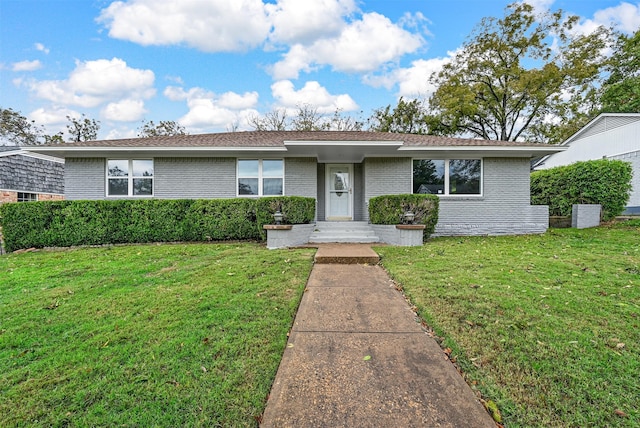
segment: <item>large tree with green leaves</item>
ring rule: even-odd
[[[640,29],[632,35],[628,36],[621,33],[618,37],[615,50],[609,61],[609,68],[610,74],[603,86],[603,90],[601,98],[602,111],[607,112],[621,112],[625,113],[636,112],[640,112]]]
[[[10,108],[0,108],[0,144],[5,145],[33,145],[38,144],[43,131],[37,126],[33,120],[29,120],[18,112]]]
[[[426,123],[427,112],[424,100],[418,99],[414,99],[407,101],[402,96],[397,104],[393,109],[390,104],[383,108],[376,109],[368,120],[370,131],[418,134],[426,134],[428,130]]]
[[[556,124],[590,114],[597,101],[597,90],[605,62],[604,52],[610,41],[610,29],[601,26],[589,34],[580,34],[575,30],[580,18],[576,16],[567,16],[561,11],[538,14],[530,4],[514,3],[507,7],[504,18],[484,18],[454,57],[441,71],[430,78],[437,88],[429,101],[428,127],[430,133],[445,135],[467,135],[480,138],[512,141],[523,140],[546,142],[560,142],[565,138],[557,132]]]

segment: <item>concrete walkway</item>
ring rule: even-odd
[[[436,342],[427,334],[401,294],[394,287],[385,271],[380,266],[350,263],[349,254],[374,260],[378,256],[367,246],[321,245],[294,323],[261,423],[262,427],[494,427],[494,422]]]

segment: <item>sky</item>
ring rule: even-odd
[[[492,0],[49,0],[0,0],[0,107],[12,109],[45,128],[48,134],[64,131],[68,116],[93,118],[100,121],[99,139],[134,138],[144,121],[172,120],[182,124],[190,134],[252,129],[247,119],[281,108],[293,112],[299,105],[311,105],[324,115],[339,111],[358,119],[367,119],[375,109],[397,104],[398,99],[427,98],[433,90],[427,78],[453,56],[483,17],[503,17],[510,1]],[[600,0],[529,0],[539,10],[562,10],[580,17],[578,31],[589,32],[599,24],[612,25],[618,31],[629,34],[640,28],[640,1]]]

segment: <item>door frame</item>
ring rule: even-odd
[[[325,207],[325,219],[328,221],[353,221],[354,213],[354,196],[353,192],[354,176],[354,168],[353,164],[339,163],[334,163],[330,164],[326,164],[325,175],[325,201],[326,199]],[[333,167],[340,167],[348,170],[349,178],[348,200],[349,204],[349,215],[344,217],[334,217],[330,216],[331,210],[331,178],[330,169]]]

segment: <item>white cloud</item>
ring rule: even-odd
[[[107,140],[119,139],[123,139],[136,138],[138,135],[138,130],[127,127],[116,127],[118,128],[113,128],[109,130],[109,131],[104,138]]]
[[[257,92],[247,92],[241,95],[233,92],[227,92],[219,96],[219,105],[223,107],[236,110],[250,108],[254,107],[257,104],[259,96]]]
[[[269,4],[265,5],[274,28],[270,36],[271,41],[290,44],[295,43],[309,44],[320,38],[337,36],[346,24],[343,17],[347,16],[356,11],[357,7],[354,0],[318,0],[314,1],[288,0],[280,0],[275,4]]]
[[[307,104],[317,108],[319,113],[323,114],[328,113],[332,113],[339,109],[343,111],[353,111],[358,109],[358,105],[348,94],[332,95],[316,81],[312,81],[306,82],[303,88],[296,90],[292,82],[288,80],[283,80],[274,83],[271,87],[273,96],[279,105],[289,110],[293,110],[300,106]]]
[[[35,43],[34,46],[36,50],[42,52],[46,54],[49,54],[50,51],[51,50],[41,43]]]
[[[109,35],[114,38],[127,40],[143,45],[187,45],[208,52],[237,51],[255,47],[265,40],[271,28],[262,0],[211,0],[207,1],[197,0],[131,0],[114,2],[102,11],[97,21],[105,25],[109,30]]]
[[[60,105],[74,105],[86,108],[96,107],[106,103],[116,103],[125,100],[134,100],[139,101],[150,98],[155,95],[154,82],[154,73],[150,70],[137,69],[127,66],[126,62],[117,58],[109,60],[104,59],[93,61],[77,62],[75,68],[66,80],[49,80],[39,81],[33,80],[24,82],[37,97],[48,100]]]
[[[555,1],[556,0],[523,0],[519,3],[526,3],[532,6],[536,12],[536,13],[541,14],[547,12]]]
[[[74,110],[63,107],[55,106],[47,109],[43,108],[39,108],[29,114],[29,119],[33,120],[37,123],[47,126],[52,125],[63,125],[69,122],[68,121],[67,116],[72,117],[81,117],[80,113]]]
[[[138,99],[124,99],[119,101],[109,103],[101,112],[101,116],[108,120],[126,122],[132,122],[141,120],[146,112],[143,101]]]
[[[428,98],[437,88],[428,81],[432,74],[440,71],[444,65],[448,63],[455,56],[456,52],[453,52],[448,52],[448,56],[443,58],[434,58],[426,60],[421,59],[412,62],[411,67],[394,69],[385,74],[376,76],[366,76],[363,80],[364,83],[374,87],[383,87],[387,89],[391,89],[396,86],[398,87],[397,95],[408,98]]]
[[[66,126],[69,122],[66,116],[77,118],[81,117],[80,113],[74,110],[65,107],[57,106],[54,106],[46,108],[41,107],[31,112],[28,116],[29,119],[40,125],[43,125],[46,129],[48,134],[52,135],[61,132],[66,132]]]
[[[247,123],[247,118],[259,114],[254,108],[258,102],[258,92],[248,92],[241,94],[229,92],[219,95],[201,88],[192,88],[186,91],[180,87],[168,86],[164,91],[164,95],[173,102],[185,101],[189,110],[185,115],[178,119],[179,123],[188,128],[192,132],[204,132],[214,130],[229,129],[235,125],[242,125]]]
[[[26,60],[19,62],[13,63],[12,68],[13,72],[28,71],[34,71],[39,69],[43,66],[39,60],[35,60],[31,61]]]
[[[607,25],[611,24],[618,30],[627,33],[633,33],[640,28],[640,3],[635,5],[623,2],[615,7],[611,7],[595,12],[593,21],[600,24]]]
[[[282,79],[297,78],[300,71],[309,71],[316,66],[329,65],[336,71],[349,72],[367,72],[372,71],[387,63],[396,61],[405,54],[417,51],[425,42],[419,34],[412,33],[393,23],[386,17],[377,13],[368,13],[363,15],[361,20],[354,21],[344,28],[342,32],[336,37],[317,40],[309,46],[298,44],[294,45],[281,61],[275,64],[272,69],[273,76],[277,80]]]
[[[300,72],[309,72],[319,67],[329,66],[337,71],[354,73],[372,71],[385,64],[396,61],[405,54],[415,52],[425,43],[421,34],[428,33],[424,24],[429,21],[420,13],[406,15],[396,24],[379,13],[360,13],[357,0],[277,0],[273,1],[253,0],[208,0],[130,0],[114,2],[104,9],[97,20],[107,28],[111,37],[127,40],[143,45],[185,45],[207,52],[236,52],[263,46],[265,50],[274,47],[288,49],[282,59],[270,69],[275,80],[297,78]]]

